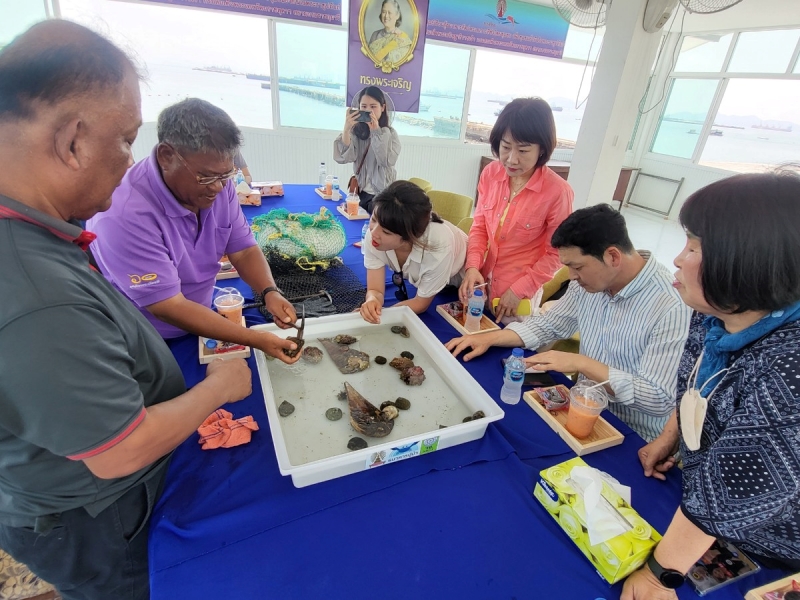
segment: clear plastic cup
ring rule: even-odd
[[[237,324],[241,324],[243,309],[244,299],[240,292],[234,288],[224,288],[218,292],[214,299],[214,305],[218,313],[228,319]]]
[[[603,386],[593,387],[597,383],[590,380],[581,380],[570,389],[570,405],[567,417],[566,426],[567,431],[577,438],[584,438],[589,437],[600,414],[608,406],[608,398]]]
[[[346,211],[349,216],[357,216],[359,212],[359,196],[348,196],[346,203]]]

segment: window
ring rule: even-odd
[[[560,147],[573,147],[579,131],[585,105],[576,109],[576,99],[580,96],[581,102],[588,96],[594,68],[579,64],[550,59],[478,49],[476,57],[469,111],[468,140],[477,141],[481,135],[487,140],[490,131],[503,107],[511,100],[518,97],[540,96],[550,103],[553,110]]]
[[[729,49],[733,34],[721,35],[687,36],[683,38],[679,57],[675,68],[676,72],[720,72]]]
[[[596,61],[598,57],[602,44],[606,28],[602,27],[596,29],[590,28],[579,28],[570,24],[564,46],[563,57],[585,61],[588,57],[590,61]]]
[[[728,70],[732,72],[749,73],[785,73],[800,37],[800,30],[772,30],[768,31],[746,32],[740,32]]]
[[[675,79],[672,83],[668,99],[664,108],[651,149],[655,153],[664,154],[681,158],[691,159],[693,155],[719,82],[711,79]]]
[[[18,35],[22,33],[35,23],[47,18],[47,12],[43,0],[30,0],[26,2],[17,2],[12,8],[7,1],[7,5],[0,14],[0,48],[4,47]]]
[[[714,122],[713,128],[706,142],[700,161],[702,165],[740,172],[763,171],[783,162],[796,161],[800,153],[800,128],[797,124],[800,120],[800,112],[794,99],[800,98],[800,80],[765,80],[731,79],[728,84]]]
[[[154,122],[162,109],[187,97],[202,98],[225,110],[239,126],[272,128],[271,90],[262,88],[263,78],[269,76],[269,52],[267,19],[218,11],[190,10],[176,7],[95,0],[59,0],[63,17],[83,24],[106,36],[133,56],[145,70],[146,80],[141,84],[143,121]]]

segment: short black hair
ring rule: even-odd
[[[546,101],[538,97],[514,99],[504,107],[497,119],[489,137],[491,148],[494,155],[498,156],[502,137],[507,131],[517,143],[537,144],[540,146],[540,155],[535,167],[540,167],[548,162],[557,144],[555,123],[551,107]]]
[[[130,71],[138,75],[136,67],[128,56],[111,42],[94,32],[78,24],[62,20],[47,20],[34,25],[16,38],[0,52],[0,121],[32,118],[36,103],[54,105],[68,98],[118,86]]]
[[[693,193],[681,208],[679,220],[688,233],[699,238],[702,252],[701,278],[705,299],[712,306],[725,312],[770,311],[782,309],[800,300],[800,174],[787,170],[778,172],[738,175],[715,182]]]
[[[391,184],[376,196],[373,201],[373,214],[378,224],[383,228],[399,236],[413,245],[417,244],[431,222],[442,223],[442,219],[434,212],[431,201],[425,192],[418,186],[410,181],[398,180]]]
[[[239,128],[225,111],[204,100],[196,98],[188,98],[164,109],[158,117],[157,129],[159,142],[168,144],[180,151],[189,153],[204,152],[211,152],[226,156],[233,156],[242,144],[242,135]]]
[[[588,255],[603,261],[604,254],[609,247],[615,247],[625,254],[633,253],[634,248],[629,236],[624,218],[621,214],[608,204],[599,204],[577,210],[564,220],[553,234],[551,244],[554,248],[571,247],[578,247],[583,255]]]

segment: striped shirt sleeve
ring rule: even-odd
[[[572,282],[569,286],[564,296],[549,310],[545,314],[532,316],[520,322],[510,324],[507,328],[518,334],[523,341],[526,348],[535,349],[543,345],[556,340],[569,338],[578,331],[578,319],[582,306],[578,283]]]

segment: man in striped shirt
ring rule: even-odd
[[[561,262],[569,268],[571,282],[564,296],[547,312],[510,325],[504,330],[452,339],[446,346],[456,356],[467,348],[473,349],[463,357],[467,361],[482,354],[491,346],[538,348],[553,341],[570,337],[578,331],[581,335],[580,354],[555,351],[547,351],[526,359],[527,366],[542,370],[554,370],[567,373],[579,372],[581,376],[599,382],[608,380],[606,388],[610,395],[609,409],[649,442],[659,435],[675,406],[677,365],[687,336],[691,312],[672,285],[674,278],[669,270],[644,251],[636,251],[629,238],[623,217],[610,206],[603,204],[577,210],[565,220],[553,234],[551,245],[558,249]]]

